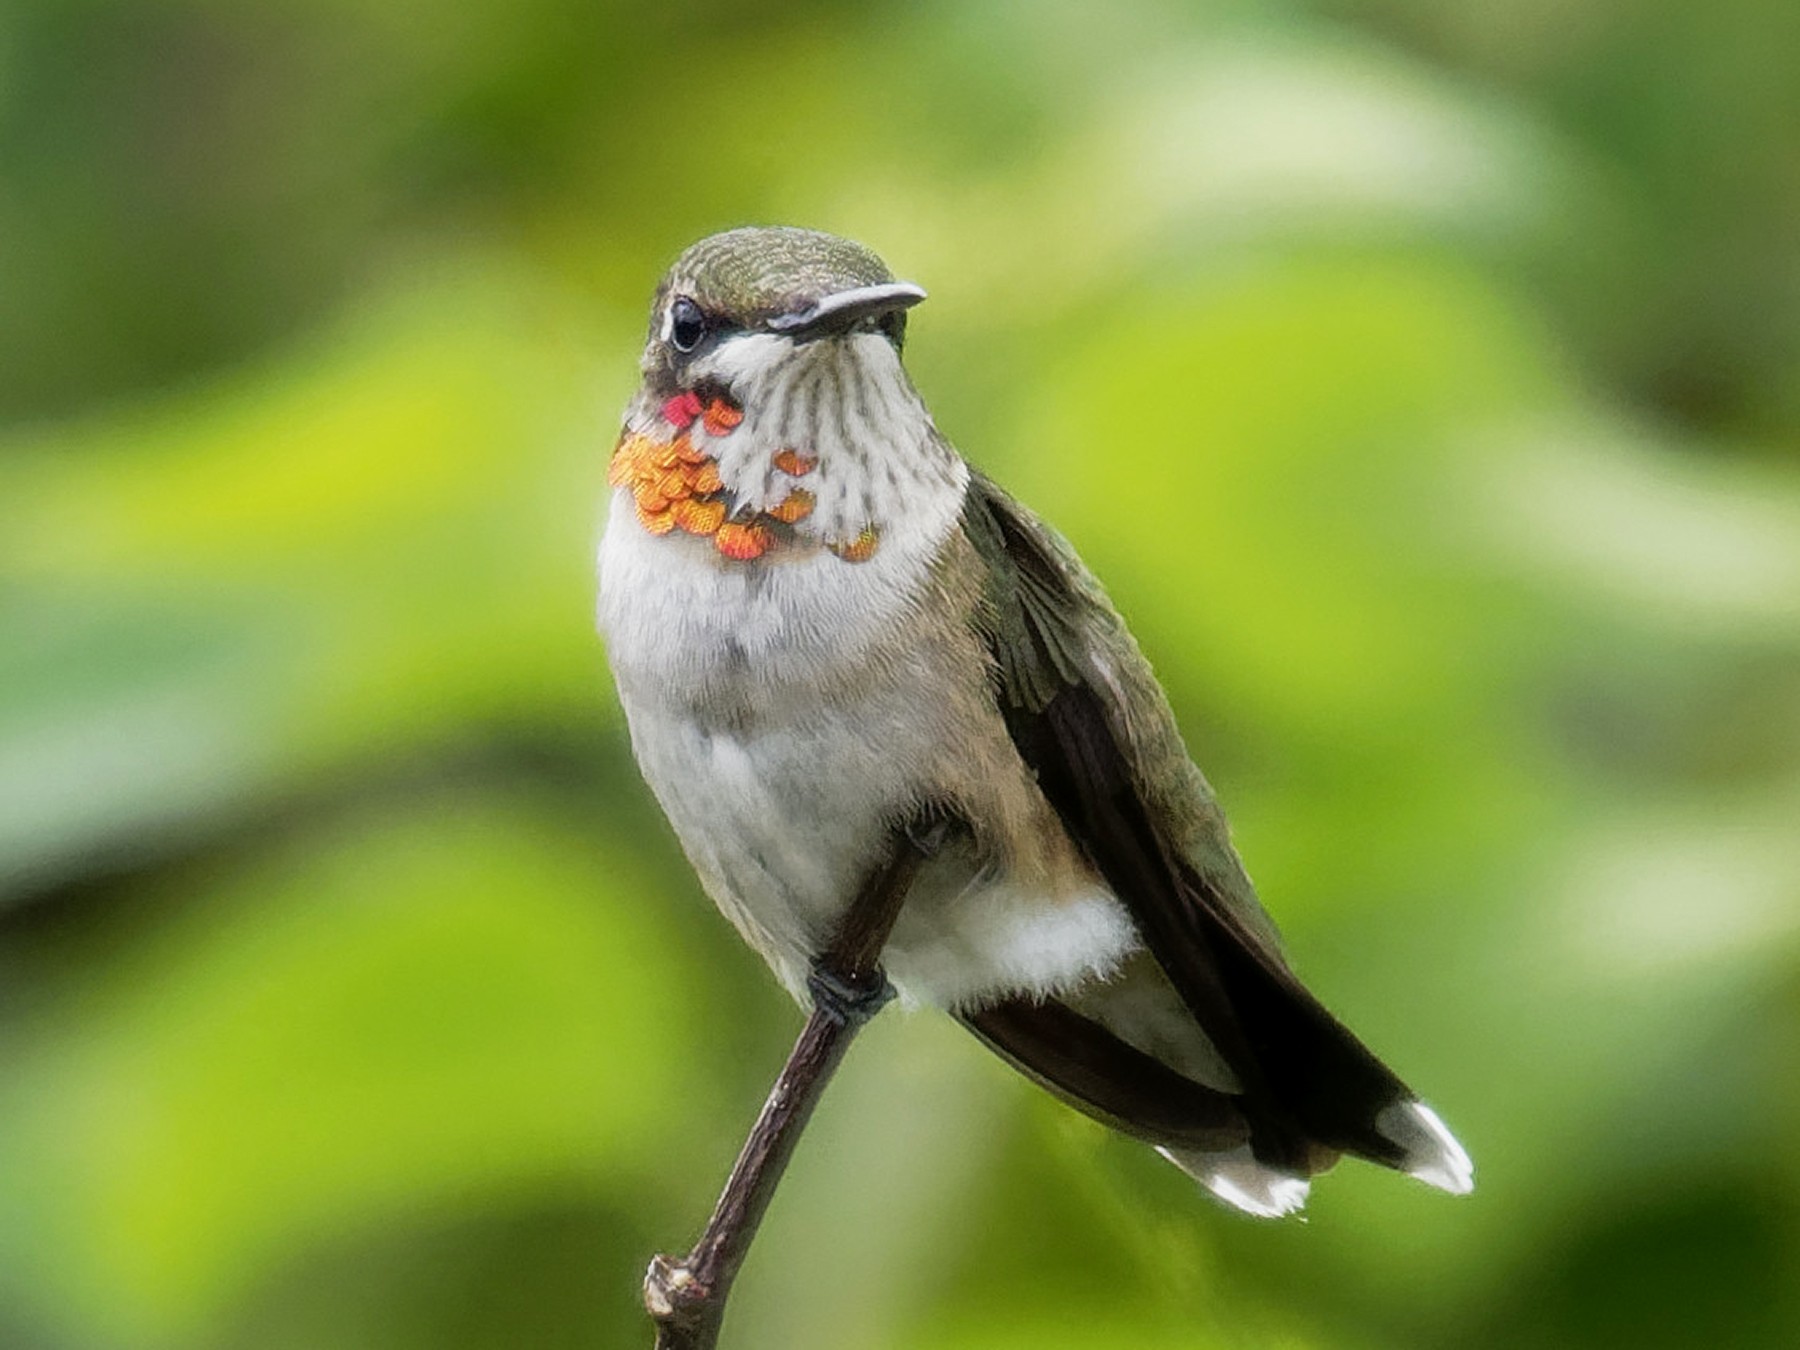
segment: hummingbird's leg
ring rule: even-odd
[[[887,858],[863,884],[808,981],[815,1005],[740,1154],[704,1233],[686,1258],[654,1257],[646,1274],[643,1301],[657,1328],[655,1350],[711,1350],[716,1345],[730,1287],[809,1117],[857,1031],[893,996],[878,960],[925,854],[910,827],[895,832]]]

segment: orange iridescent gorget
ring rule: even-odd
[[[813,493],[795,486],[774,507],[749,515],[732,516],[716,462],[693,447],[688,431],[698,419],[710,437],[727,435],[743,421],[743,411],[718,396],[703,405],[698,395],[689,390],[665,402],[661,412],[677,433],[668,441],[629,431],[621,437],[609,465],[609,483],[632,491],[640,524],[651,534],[661,536],[677,531],[712,539],[719,554],[740,563],[758,559],[781,543],[792,541],[792,526],[809,515],[814,505]],[[873,556],[879,544],[879,532],[871,525],[849,541],[827,541],[826,547],[847,562],[862,562]],[[799,478],[815,469],[817,462],[789,448],[774,456],[774,466],[790,477]]]

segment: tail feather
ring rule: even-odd
[[[1255,1218],[1279,1218],[1302,1210],[1310,1192],[1310,1179],[1289,1174],[1257,1161],[1249,1145],[1245,1145],[1223,1153],[1158,1147],[1158,1153],[1194,1178],[1216,1198]]]
[[[1219,1079],[1218,1051],[1175,986],[1153,962],[1130,962],[1111,981],[1090,985],[1060,1001],[1011,998],[959,1013],[960,1020],[1003,1058],[1083,1113],[1151,1144],[1221,1201],[1255,1217],[1278,1218],[1303,1208],[1313,1176],[1328,1169],[1345,1152],[1400,1170],[1455,1195],[1473,1189],[1473,1164],[1435,1112],[1418,1100],[1294,980],[1260,968],[1252,972],[1228,958],[1220,969],[1251,1043],[1265,1056],[1248,1084],[1196,1081],[1200,1075]]]
[[[1451,1194],[1464,1196],[1474,1189],[1473,1161],[1432,1108],[1419,1100],[1393,1103],[1376,1118],[1376,1127],[1402,1151],[1401,1169],[1414,1177]]]
[[[1048,1090],[1093,1118],[1152,1144],[1199,1152],[1219,1152],[1247,1145],[1251,1133],[1236,1098],[1188,1078],[1059,1001],[1010,998],[957,1014],[960,1020],[996,1053]]]

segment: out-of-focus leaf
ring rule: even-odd
[[[573,329],[524,277],[470,277],[393,301],[354,324],[327,353],[146,411],[16,442],[0,461],[0,569],[10,580],[0,633],[0,886],[82,863],[96,851],[163,847],[210,811],[485,724],[562,721],[592,726],[608,709],[605,669],[590,627],[592,538],[612,420],[579,385]]]
[[[49,1325],[114,1344],[192,1346],[238,1295],[298,1249],[400,1216],[509,1196],[581,1194],[622,1184],[648,1163],[670,1112],[704,1110],[705,1097],[676,1048],[690,1040],[688,975],[641,904],[650,882],[615,844],[600,856],[555,817],[530,804],[435,798],[349,823],[199,888],[188,912],[141,948],[92,966],[55,1018],[56,1031],[13,1058],[0,1099],[0,1190],[8,1216],[0,1285]]]

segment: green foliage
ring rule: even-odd
[[[0,27],[0,889],[0,1344],[63,1350],[646,1345],[635,1289],[645,1258],[696,1228],[796,1021],[758,965],[709,909],[636,778],[589,616],[604,467],[656,274],[695,235],[726,224],[787,219],[857,236],[934,293],[909,328],[914,376],[956,443],[1065,531],[1103,575],[1161,673],[1303,974],[1441,1109],[1477,1158],[1479,1190],[1462,1203],[1348,1164],[1317,1186],[1309,1222],[1261,1226],[1218,1211],[1167,1165],[1040,1097],[941,1018],[883,1018],[832,1089],[745,1274],[728,1332],[739,1346],[1006,1347],[1787,1346],[1800,1332],[1800,982],[1800,310],[1791,304],[1793,91],[1771,58],[1790,11],[1762,1],[1463,10],[1386,0],[1210,6],[798,5],[773,13],[597,5],[63,4],[25,0]]]

